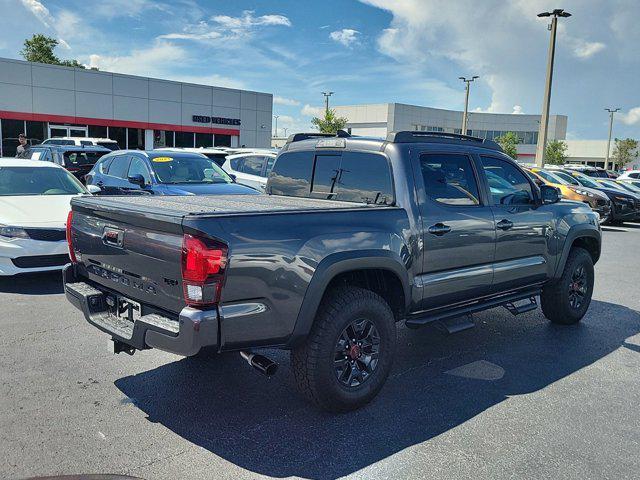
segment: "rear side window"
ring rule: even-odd
[[[269,192],[275,195],[300,196],[306,197],[309,196],[314,158],[314,152],[296,152],[284,153],[279,156],[269,177]]]
[[[130,157],[126,155],[121,155],[113,158],[111,165],[109,166],[108,175],[124,179],[126,178],[127,173],[130,160]]]
[[[390,166],[386,157],[381,154],[377,154],[354,152],[344,152],[342,156],[338,179],[336,200],[369,203],[384,205],[390,205],[394,203],[393,185]]]
[[[421,169],[425,186],[426,195],[433,200],[442,204],[456,206],[476,206],[480,204],[477,184],[470,159],[467,155],[459,154],[425,154],[420,156]]]
[[[261,176],[265,161],[264,157],[256,156],[250,156],[244,158],[241,166],[238,171],[248,174],[257,176]]]

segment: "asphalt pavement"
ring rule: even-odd
[[[113,355],[108,337],[89,325],[65,299],[58,274],[24,276],[0,281],[0,479],[84,473],[119,473],[150,479],[240,479],[261,477],[327,479],[345,476],[364,479],[381,478],[639,478],[640,471],[640,223],[605,229],[602,259],[596,266],[596,285],[592,304],[581,324],[568,327],[552,326],[538,310],[514,317],[503,308],[476,314],[476,328],[449,336],[430,326],[416,331],[399,328],[399,353],[386,386],[374,403],[355,413],[333,415],[316,411],[295,395],[286,352],[267,352],[282,365],[275,378],[261,377],[232,353],[212,360],[186,359],[158,351]]]

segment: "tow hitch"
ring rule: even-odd
[[[112,339],[113,343],[114,351],[115,354],[118,354],[122,352],[126,353],[129,355],[134,355],[136,349],[133,347],[127,344],[115,339]]]

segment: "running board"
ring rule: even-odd
[[[472,319],[473,318],[471,314],[460,317],[450,318],[434,322],[434,326],[438,328],[446,333],[451,334],[457,333],[469,329],[474,328],[475,324]]]
[[[463,317],[468,321],[467,317],[471,314],[496,307],[511,305],[513,310],[509,309],[514,315],[535,309],[537,305],[534,298],[539,295],[541,291],[540,287],[535,287],[508,294],[490,298],[479,300],[473,303],[451,308],[435,310],[416,317],[410,317],[405,321],[405,325],[409,328],[416,329],[436,321],[441,322],[458,317]],[[517,307],[512,306],[517,302],[528,299],[530,303]],[[466,330],[462,328],[454,331]]]
[[[523,313],[537,309],[538,305],[535,296],[531,296],[525,303],[518,305],[515,304],[515,302],[511,302],[504,305],[507,310],[515,316]]]

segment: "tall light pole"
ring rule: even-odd
[[[610,116],[609,132],[608,137],[607,147],[605,160],[604,167],[605,170],[608,169],[608,165],[610,156],[610,146],[612,135],[612,131],[614,116],[615,112],[619,111],[621,108],[614,108],[616,109],[608,108],[604,109],[609,112]]]
[[[287,127],[283,127],[284,133],[284,137],[287,137],[287,132],[288,128]]]
[[[470,90],[470,83],[476,79],[480,76],[473,76],[468,79],[464,77],[459,77],[459,79],[466,83],[465,91],[466,89],[465,96],[465,104],[462,122],[461,134],[466,135],[467,133],[468,111],[469,92]]]
[[[329,97],[335,93],[336,92],[330,91],[326,92],[322,92],[325,98],[325,112],[328,112],[329,110]]]
[[[275,129],[274,138],[277,138],[277,134],[278,130],[277,123],[279,116],[280,115],[273,115],[273,117],[275,120]]]
[[[554,61],[557,26],[557,21],[558,17],[568,18],[572,15],[562,9],[556,9],[550,12],[543,12],[538,14],[538,17],[552,17],[551,23],[548,27],[551,32],[549,46],[545,88],[540,126],[536,151],[535,161],[536,165],[540,167],[544,166],[545,160],[545,152],[547,140],[550,102]]]

